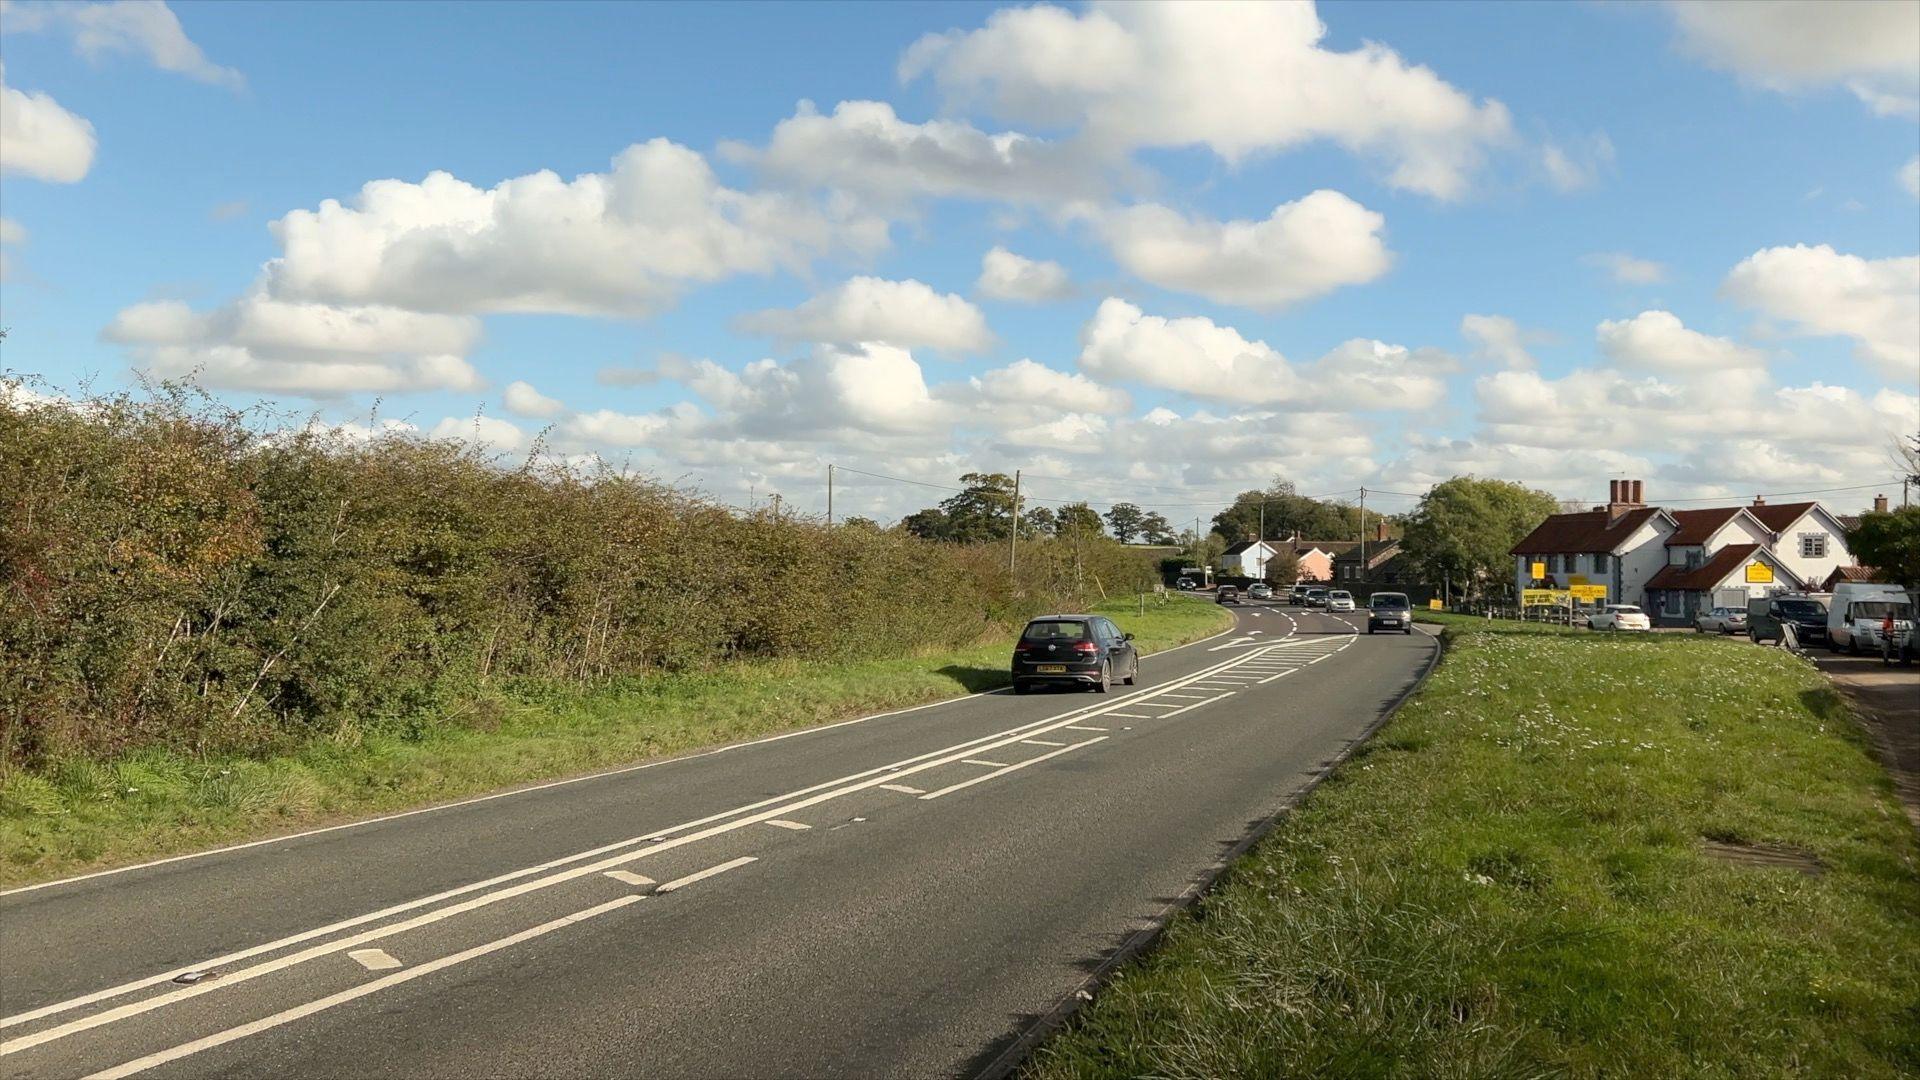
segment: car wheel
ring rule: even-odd
[[[1139,662],[1137,656],[1128,675],[1124,678],[1123,683],[1129,686],[1136,685],[1139,674]]]
[[[1860,655],[1860,650],[1857,637],[1850,636],[1848,647],[1848,654],[1854,656]]]
[[[1110,670],[1104,662],[1101,667],[1098,681],[1092,686],[1095,693],[1106,694],[1109,690],[1111,685]]]
[[[1705,627],[1696,621],[1695,628],[1697,633],[1705,633]]]
[[[1409,636],[1414,632],[1412,630],[1410,627],[1403,629],[1403,634]]]

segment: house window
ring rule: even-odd
[[[1605,554],[1594,554],[1592,557],[1592,572],[1604,574],[1608,568],[1608,556]]]
[[[1562,554],[1559,559],[1559,570],[1562,572],[1571,572],[1576,556],[1569,554]]]
[[[1690,569],[1698,567],[1702,563],[1703,557],[1702,549],[1698,548],[1688,548],[1685,554],[1685,566]]]
[[[1684,593],[1679,590],[1661,590],[1661,612],[1664,617],[1675,618],[1684,615]]]
[[[1803,534],[1799,536],[1800,548],[1800,553],[1803,558],[1824,558],[1827,553],[1827,536],[1823,534]]]

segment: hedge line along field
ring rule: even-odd
[[[856,660],[918,648],[959,648],[1000,632],[1029,612],[1143,587],[1151,568],[1112,542],[1023,544],[1021,579],[1009,581],[1002,550],[928,544],[890,530],[823,525],[770,512],[746,513],[601,464],[585,469],[533,454],[522,467],[503,467],[465,444],[394,434],[360,438],[224,408],[178,387],[68,404],[33,404],[0,381],[0,752],[0,768],[46,771],[74,758],[109,759],[140,749],[261,755],[456,721],[485,689],[520,681],[573,690],[746,659]]]
[[[1920,845],[1841,699],[1812,666],[1779,650],[1690,636],[1565,634],[1534,625],[1459,618],[1446,628],[1450,648],[1425,688],[1170,929],[1153,952],[1122,970],[1068,1028],[1027,1063],[1026,1080],[1101,1077],[1457,1076],[1530,1077],[1916,1076],[1920,1066]]]

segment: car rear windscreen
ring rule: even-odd
[[[1031,640],[1070,639],[1077,640],[1086,636],[1086,623],[1078,621],[1050,620],[1029,624],[1023,634],[1023,638]]]

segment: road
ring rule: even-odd
[[[984,694],[446,807],[0,894],[0,1076],[307,1077],[968,1076],[995,1058],[1248,832],[1294,798],[1418,679],[1437,649],[1428,635],[1359,635],[1363,620],[1250,603],[1227,634],[1144,659],[1141,685],[1109,693]]]

